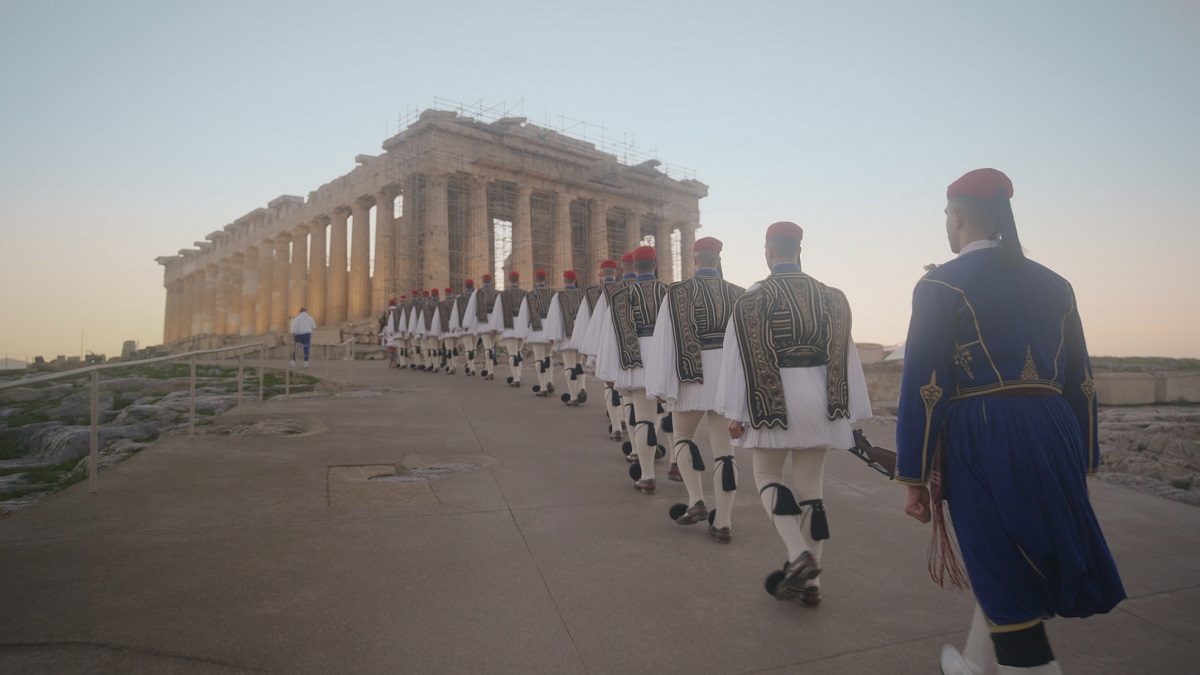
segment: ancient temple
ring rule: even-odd
[[[358,155],[356,168],[302,197],[282,195],[174,255],[161,257],[166,291],[164,343],[171,344],[199,336],[236,337],[287,332],[289,317],[305,306],[321,327],[380,315],[389,300],[413,289],[460,288],[464,279],[516,270],[528,281],[535,270],[546,270],[553,284],[567,268],[576,270],[582,282],[596,278],[597,263],[647,243],[658,248],[659,277],[669,281],[691,276],[691,248],[699,222],[699,200],[707,195],[707,185],[690,178],[672,179],[653,158],[631,165],[592,143],[512,116],[486,121],[453,110],[428,110],[416,115],[404,130],[384,142],[382,155]]]

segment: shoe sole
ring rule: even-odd
[[[708,519],[708,512],[706,510],[700,513],[692,514],[687,513],[687,512],[675,521],[678,525],[691,525]]]
[[[821,570],[814,560],[810,558],[810,564],[796,566],[796,571],[790,574],[786,572],[784,577],[777,586],[775,596],[777,600],[786,601],[797,599],[802,595],[809,581],[819,576]]]
[[[709,531],[710,536],[719,543],[727,544],[731,542],[732,536],[730,532],[723,532],[712,526],[710,526]]]

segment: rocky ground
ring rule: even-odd
[[[27,387],[0,390],[0,515],[23,507],[86,477],[90,429],[90,394],[87,376]],[[1200,507],[1200,405],[1101,408],[1099,418],[1102,464],[1099,479]],[[161,437],[188,432],[189,402],[187,368],[176,363],[174,367],[143,370],[101,380],[99,442],[101,468],[125,460]],[[215,427],[212,418],[236,406],[236,369],[202,366],[198,371],[196,408],[198,433],[273,435],[305,432],[293,420],[263,420],[255,424]],[[899,385],[899,364],[879,364],[865,369],[876,415],[894,418]],[[329,395],[328,391],[312,377],[292,374],[291,395]],[[267,398],[283,394],[281,374],[268,372],[264,385]],[[256,374],[250,371],[245,388],[247,395],[258,392]],[[342,395],[364,395],[370,392],[346,392]]]

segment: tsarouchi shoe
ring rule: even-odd
[[[683,480],[682,476],[679,470],[677,463],[672,462],[668,470],[668,480],[682,482]]]
[[[644,493],[649,494],[653,493],[656,488],[656,483],[654,479],[640,479],[634,482],[634,486]]]
[[[804,607],[813,608],[818,607],[821,601],[820,587],[811,585],[804,588],[798,598],[799,603]]]
[[[805,551],[784,567],[783,573],[772,594],[776,599],[783,601],[796,599],[803,593],[808,581],[817,577],[821,571],[810,551]]]
[[[712,525],[710,525],[708,529],[710,536],[720,543],[728,543],[732,540],[731,528],[727,527],[718,528]]]
[[[708,520],[708,511],[703,500],[699,500],[690,507],[686,507],[684,511],[674,518],[676,523],[682,525],[688,525]],[[677,511],[679,507],[684,505],[680,504],[673,509]]]

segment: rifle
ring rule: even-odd
[[[894,450],[873,446],[860,429],[854,429],[853,433],[855,445],[848,450],[867,464],[872,468],[891,479],[895,478],[897,455]]]

